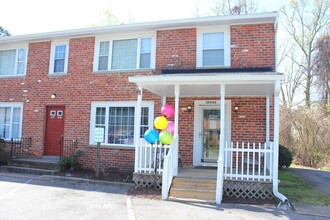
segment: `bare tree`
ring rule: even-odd
[[[119,24],[119,20],[117,16],[114,13],[111,7],[109,7],[102,9],[98,14],[98,22],[96,23],[91,24],[91,26],[106,26]]]
[[[246,14],[255,13],[257,10],[257,4],[255,0],[216,0],[215,5],[211,6],[211,10],[213,14],[217,16],[226,15],[233,15]]]
[[[199,18],[200,16],[200,2],[201,1],[197,0],[195,1],[195,5],[192,12],[193,17]]]
[[[314,70],[317,80],[317,84],[319,85],[318,89],[319,88],[322,100],[321,101],[324,107],[326,107],[326,105],[330,105],[330,32],[328,32],[318,39],[316,45],[317,50],[314,62],[315,63]]]
[[[278,62],[278,66],[281,66],[281,70],[286,76],[286,80],[282,82],[281,87],[281,92],[283,105],[290,109],[296,105],[300,105],[303,100],[300,98],[302,97],[301,92],[303,85],[304,81],[304,77],[302,73],[300,65],[297,65],[297,63],[292,61],[291,57],[297,57],[297,51],[295,45],[289,42],[288,42],[280,46],[279,51],[280,56]]]
[[[291,0],[287,9],[284,5],[281,9],[281,13],[284,19],[283,25],[286,31],[293,40],[300,56],[293,56],[294,54],[287,56],[299,67],[299,71],[304,75],[305,85],[304,91],[305,95],[305,105],[310,108],[311,102],[311,94],[314,77],[313,68],[314,66],[313,59],[316,49],[315,43],[319,35],[323,33],[325,29],[330,23],[330,0]]]

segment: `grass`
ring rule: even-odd
[[[330,171],[330,167],[324,167],[320,168],[320,170],[325,171]]]
[[[289,171],[287,170],[279,170],[279,178],[281,181],[279,185],[279,191],[288,198],[290,202],[305,204],[308,204],[318,206],[329,206],[330,204],[330,197],[311,187],[308,184],[297,177]]]

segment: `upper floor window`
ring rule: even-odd
[[[94,67],[95,71],[117,70],[138,69],[145,69],[154,67],[154,55],[152,46],[153,42],[151,37],[147,37],[145,38],[121,39],[117,40],[113,40],[101,41],[97,42],[96,51],[95,61],[96,65]]]
[[[50,74],[59,73],[67,73],[68,54],[68,45],[65,43],[56,43],[52,45],[51,54]]]
[[[27,56],[27,49],[25,48],[18,48],[20,49],[0,50],[0,76],[15,76],[24,75],[26,74]]]
[[[230,33],[229,29],[225,28],[219,29],[203,29],[198,29],[197,48],[197,67],[215,67],[230,66],[230,38],[229,33]]]
[[[22,114],[23,104],[21,103],[0,103],[0,138],[6,139],[15,138],[20,138],[21,136],[22,124]]]

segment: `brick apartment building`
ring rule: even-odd
[[[135,150],[138,145],[137,141],[147,129],[152,128],[154,118],[160,115],[161,105],[166,102],[176,107],[176,115],[178,146],[184,166],[195,166],[216,162],[218,158],[221,139],[226,143],[262,142],[268,144],[274,141],[274,150],[278,144],[278,86],[283,76],[276,72],[276,44],[277,12],[258,14],[199,18],[118,25],[17,36],[12,36],[0,38],[0,136],[5,139],[24,137],[32,137],[32,146],[28,154],[32,156],[56,156],[60,154],[59,141],[63,134],[65,140],[76,140],[79,148],[84,151],[83,166],[91,168],[95,165],[95,145],[94,136],[95,128],[103,128],[105,134],[101,149],[101,167],[113,167],[130,171],[137,168]],[[137,101],[142,94],[141,102]],[[142,110],[136,111],[139,106]]]

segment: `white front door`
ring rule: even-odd
[[[194,155],[193,166],[204,164],[216,163],[219,155],[220,131],[221,133],[220,120],[220,101],[195,101],[195,116],[194,123],[195,121],[194,138]],[[225,131],[225,135],[226,141],[230,141],[230,121],[231,116],[230,107],[230,101],[226,101],[225,108],[225,124],[226,128]]]

